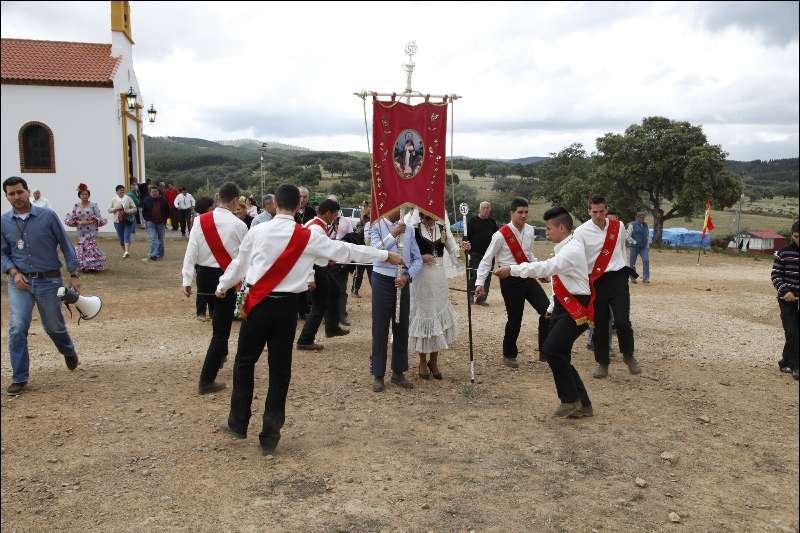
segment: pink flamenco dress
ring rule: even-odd
[[[64,222],[68,226],[77,228],[78,242],[75,248],[79,268],[84,272],[98,272],[106,269],[107,263],[107,257],[97,245],[98,228],[106,225],[107,221],[103,216],[96,203],[92,202],[89,207],[83,208],[78,202],[74,205],[73,209],[67,216]],[[78,225],[82,222],[89,221],[90,225]]]

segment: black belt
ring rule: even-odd
[[[266,297],[276,299],[289,297],[298,295],[296,294],[298,293],[286,292],[272,292]]]
[[[52,271],[23,273],[26,277],[30,279],[43,278],[61,278],[61,270],[52,270]]]

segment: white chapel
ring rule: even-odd
[[[39,189],[62,220],[77,200],[78,183],[85,183],[91,191],[91,198],[103,211],[107,208],[116,185],[123,184],[127,187],[145,180],[144,149],[142,134],[144,111],[133,63],[133,41],[129,3],[125,1],[111,1],[111,44],[2,38],[1,55],[1,112],[0,181],[15,175],[25,178],[31,191]],[[3,194],[2,212],[12,208]],[[99,231],[113,231],[113,225],[109,223]]]

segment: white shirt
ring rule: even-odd
[[[497,267],[516,265],[516,260],[507,245],[504,237],[499,230],[493,234],[492,239],[479,265],[477,273],[475,287],[483,286],[486,278],[490,273],[492,266],[492,260],[494,259]],[[529,261],[537,261],[533,250],[535,238],[535,234],[534,227],[528,224],[524,224],[522,235],[510,221],[507,225],[519,241],[526,256]]]
[[[270,221],[249,230],[242,243],[237,256],[220,279],[217,290],[225,291],[243,279],[251,286],[259,281],[286,248],[295,228],[296,223],[292,215],[278,214]],[[384,261],[388,259],[388,251],[332,240],[317,231],[311,231],[310,238],[304,251],[286,277],[275,287],[274,292],[299,293],[306,291],[315,259],[323,258],[342,263]]]
[[[175,208],[180,210],[189,209],[195,206],[195,201],[192,195],[188,193],[179,194],[175,197],[174,204]]]
[[[205,239],[200,222],[198,221],[192,226],[182,268],[182,287],[191,286],[195,271],[193,266],[198,265],[209,267],[220,268],[219,264],[214,257]],[[248,231],[246,224],[227,209],[218,207],[213,210],[214,222],[224,247],[231,257],[235,257],[244,238]]]
[[[511,275],[526,278],[547,278],[553,275],[558,275],[565,288],[573,295],[590,295],[590,290],[588,272],[583,245],[571,235],[554,246],[555,256],[546,260],[519,264],[511,265]]]
[[[344,236],[352,232],[353,230],[352,224],[349,218],[340,216],[337,216],[336,227],[336,235],[331,237],[337,240],[341,240]]]
[[[42,208],[49,208],[49,201],[45,198],[40,196],[39,200],[36,200],[32,198],[30,200],[31,204],[37,207]]]
[[[601,229],[590,219],[574,230],[574,238],[580,241],[584,248],[587,265],[587,272],[591,272],[598,257],[605,241],[610,220],[606,219],[605,227]],[[620,229],[618,237],[614,247],[613,255],[605,272],[610,272],[617,271],[627,266],[625,242],[627,234],[624,224],[620,220]]]

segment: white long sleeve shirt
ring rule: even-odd
[[[238,254],[220,279],[217,290],[224,292],[242,280],[251,285],[257,283],[285,250],[294,231],[296,222],[291,215],[278,214],[271,221],[259,225],[249,231],[242,242]],[[317,231],[311,231],[310,238],[304,251],[286,277],[274,288],[274,292],[299,293],[306,291],[315,259],[323,258],[342,263],[359,262],[386,261],[388,257],[388,251],[332,240]]]
[[[183,194],[179,194],[175,197],[174,204],[175,208],[181,210],[190,209],[195,206],[195,200],[191,194],[187,193]]]
[[[516,265],[517,263],[506,242],[504,237],[500,231],[496,231],[493,235],[490,243],[479,265],[477,273],[475,287],[483,286],[486,278],[490,273],[492,266],[492,261],[494,259],[497,267]],[[533,226],[525,224],[521,233],[510,221],[507,225],[519,241],[526,256],[529,262],[537,261],[533,249],[535,238],[535,232]]]
[[[573,295],[590,295],[588,272],[583,245],[571,235],[554,246],[555,256],[546,260],[511,265],[511,276],[527,278],[547,278],[553,275],[558,275],[565,288]]]
[[[576,228],[573,234],[575,239],[580,241],[584,248],[587,265],[587,272],[591,272],[604,244],[609,226],[609,222],[607,219],[604,229],[599,228],[591,219]],[[610,272],[617,271],[627,266],[625,241],[628,235],[627,231],[621,220],[620,222],[620,229],[618,237],[615,244],[613,254],[608,266],[605,272]]]
[[[199,220],[192,226],[182,268],[182,282],[184,287],[191,286],[195,271],[195,265],[218,268],[220,267],[206,241]],[[235,258],[242,242],[248,231],[246,224],[226,208],[216,207],[213,212],[215,225],[224,247],[231,257]]]
[[[330,227],[324,220],[317,216],[306,223],[304,227],[330,238],[330,235],[328,234]],[[328,260],[323,258],[319,258],[314,261],[314,265],[321,267],[327,266]],[[314,221],[318,220],[324,224],[324,227]],[[311,277],[313,282],[313,271]]]

